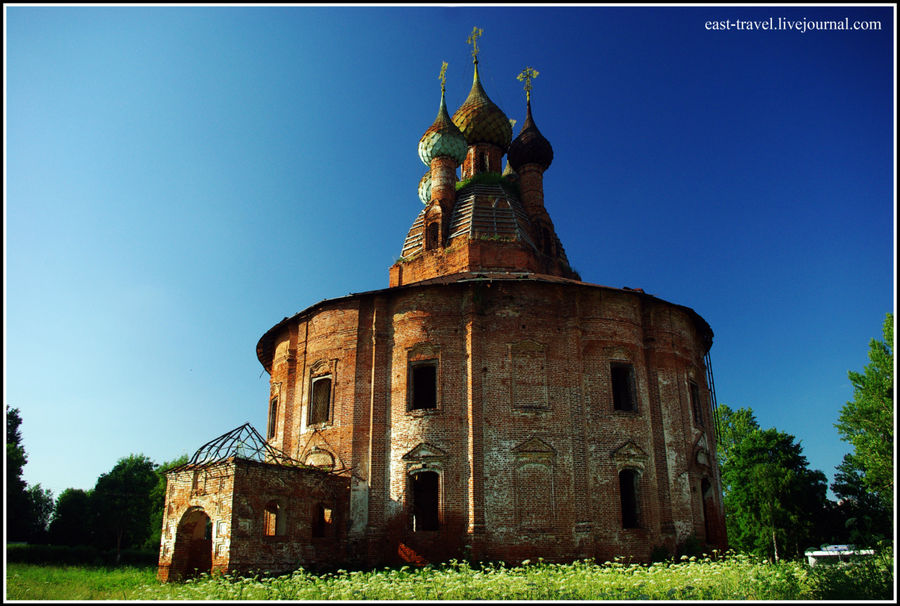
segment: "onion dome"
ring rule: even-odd
[[[517,173],[523,165],[534,163],[540,165],[544,171],[551,165],[553,157],[553,150],[549,142],[539,131],[533,120],[531,112],[530,99],[528,99],[526,109],[526,119],[518,136],[510,144],[507,156],[508,162]]]
[[[476,60],[475,65],[473,84],[468,96],[464,102],[454,114],[452,120],[462,133],[470,146],[479,143],[489,143],[497,146],[505,151],[510,143],[512,132],[512,127],[502,110],[489,99],[480,82]]]
[[[419,156],[425,165],[430,167],[432,158],[443,156],[450,156],[461,165],[466,157],[467,149],[466,139],[451,119],[447,110],[444,97],[443,86],[439,111],[434,123],[425,132],[419,142],[418,149]],[[421,196],[421,183],[420,185],[420,198]]]
[[[421,202],[427,206],[429,204],[431,197],[431,191],[432,183],[431,172],[430,170],[424,174],[419,183],[418,188],[418,195]]]

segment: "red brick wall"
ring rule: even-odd
[[[200,544],[203,549],[211,549],[211,572],[290,571],[302,566],[309,567],[338,564],[347,561],[347,512],[349,508],[349,478],[314,470],[231,459],[225,462],[203,469],[181,471],[168,474],[166,500],[158,572],[158,578],[163,581],[181,579],[197,561],[196,545],[185,534],[193,530],[182,521],[199,517],[194,512],[201,510],[212,522],[211,544]],[[323,537],[313,537],[312,525],[319,503],[333,510],[334,516]],[[264,525],[266,506],[275,501],[283,520],[277,525],[280,531],[276,536],[265,536]]]
[[[354,478],[348,516],[352,555],[373,563],[413,553],[430,560],[467,554],[502,559],[634,556],[645,560],[657,544],[672,548],[691,534],[704,534],[700,480],[706,476],[712,484],[714,511],[721,512],[720,486],[715,468],[711,410],[702,428],[691,417],[689,381],[695,381],[706,399],[703,325],[687,310],[643,294],[575,283],[552,284],[527,279],[406,287],[326,303],[286,324],[276,342],[272,384],[292,382],[293,399],[284,403],[277,444],[301,459],[314,447],[332,454],[337,467],[348,467]],[[440,473],[441,531],[411,532],[409,473],[428,468]],[[407,412],[408,362],[423,359],[438,360],[438,410]],[[318,361],[333,369],[333,417],[329,425],[306,427],[310,369]],[[625,467],[638,470],[640,489],[640,529],[622,529],[617,473]],[[612,410],[610,361],[633,364],[638,407],[636,413]],[[538,525],[535,509],[520,511],[532,498],[547,504],[547,519]],[[719,543],[725,539],[720,516],[713,523]],[[529,486],[530,480],[552,479],[552,486]],[[293,380],[290,372],[291,356],[297,361]],[[529,407],[517,406],[516,397],[524,397]]]

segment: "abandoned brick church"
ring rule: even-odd
[[[417,152],[428,169],[417,187],[423,206],[405,237],[400,258],[390,269],[388,288],[322,301],[274,325],[257,343],[257,357],[271,377],[267,436],[246,425],[204,444],[188,463],[169,471],[159,563],[159,579],[180,579],[194,571],[288,571],[301,567],[436,561],[452,558],[561,561],[594,557],[601,561],[622,555],[646,561],[657,546],[673,550],[689,536],[723,549],[726,539],[715,444],[714,394],[708,356],[713,331],[696,312],[637,290],[585,283],[571,267],[543,201],[543,176],[553,160],[553,149],[533,120],[530,95],[532,69],[523,71],[526,93],[525,120],[516,139],[508,116],[488,98],[479,78],[476,48],[472,89],[451,118],[442,93],[437,118],[420,139]]]

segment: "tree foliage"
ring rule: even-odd
[[[22,420],[20,411],[16,408],[7,408],[6,413],[7,430],[6,447],[6,505],[7,541],[43,542],[46,537],[46,530],[53,503],[52,491],[42,489],[40,484],[29,487],[23,478],[24,467],[27,462],[27,457],[22,440],[20,428]]]
[[[114,548],[119,554],[123,548],[143,545],[150,531],[149,524],[152,506],[151,493],[158,481],[154,463],[143,455],[131,455],[119,460],[111,471],[99,477],[93,491],[91,500],[96,518],[96,537],[101,547]]]
[[[723,404],[718,407],[721,435],[718,446],[729,542],[732,547],[776,560],[801,554],[806,547],[820,540],[821,521],[826,510],[827,479],[821,471],[809,469],[800,444],[789,434],[772,429],[761,430],[751,408],[733,410]]]
[[[879,496],[868,489],[863,478],[862,466],[854,455],[846,453],[841,464],[837,466],[834,481],[830,487],[839,500],[835,507],[837,511],[836,518],[840,525],[841,541],[866,546],[874,546],[881,540],[886,539],[892,535],[892,511]]]
[[[893,314],[887,313],[883,326],[883,341],[871,339],[868,356],[870,361],[861,373],[850,371],[848,375],[854,387],[854,399],[843,406],[836,427],[842,439],[850,443],[854,450],[854,459],[867,488],[881,498],[887,508],[892,508],[894,483],[893,443],[893,337],[894,333]]]
[[[49,539],[52,544],[73,546],[78,545],[92,545],[94,541],[94,523],[93,506],[91,500],[91,492],[73,488],[68,488],[61,493],[57,500],[49,527]]]
[[[716,446],[717,450],[717,459],[721,469],[727,464],[730,455],[734,448],[743,438],[753,431],[761,429],[751,408],[741,408],[733,411],[727,404],[720,404],[717,408],[717,413],[719,417],[719,433]]]
[[[19,428],[22,422],[19,410],[15,408],[8,408],[6,412],[7,433],[6,444],[6,496],[7,518],[7,541],[26,541],[28,512],[29,508],[26,482],[22,479],[24,465],[28,462],[24,448],[21,443],[21,434]]]

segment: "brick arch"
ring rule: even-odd
[[[200,507],[191,507],[182,516],[177,528],[169,578],[180,580],[189,578],[203,572],[210,573],[212,568],[212,522],[209,515]]]

